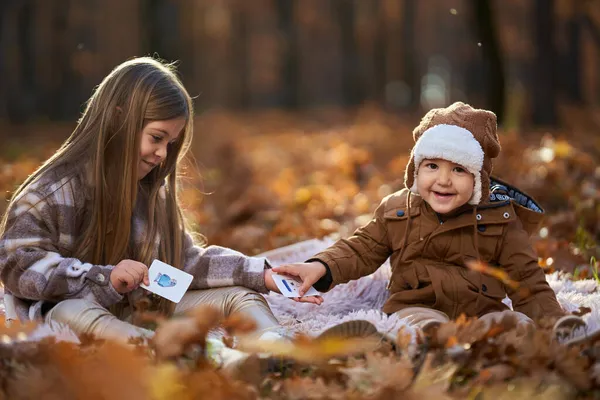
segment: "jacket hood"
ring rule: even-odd
[[[490,204],[496,204],[510,201],[514,206],[516,212],[521,220],[526,231],[531,235],[537,230],[544,217],[544,210],[535,199],[523,191],[495,177],[491,177],[490,182]]]

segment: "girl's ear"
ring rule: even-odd
[[[116,109],[119,114],[123,112],[122,108],[120,106],[116,106]]]

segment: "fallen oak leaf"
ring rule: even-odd
[[[492,267],[483,261],[479,260],[468,260],[465,264],[469,269],[492,277],[500,281],[509,287],[515,290],[519,288],[519,283],[515,281],[511,280],[506,272],[499,268]]]
[[[247,334],[255,331],[257,326],[255,320],[242,313],[236,313],[229,316],[223,321],[222,326],[228,334],[232,335],[239,334]]]
[[[304,338],[299,338],[292,341],[279,341],[256,340],[256,338],[251,336],[240,336],[238,339],[238,349],[246,352],[255,353],[269,353],[275,356],[279,356],[294,359],[298,361],[310,363],[316,363],[325,362],[333,358],[346,356],[373,351],[378,348],[380,343],[377,339],[369,337],[365,338],[356,338],[342,339],[333,337],[320,339],[311,340]]]
[[[221,321],[222,315],[220,311],[214,307],[210,306],[200,306],[187,312],[185,316],[174,318],[161,322],[154,335],[150,341],[156,352],[156,355],[159,360],[171,359],[183,355],[191,344],[198,344],[204,348],[206,344],[206,337],[209,331],[218,326]]]
[[[495,382],[500,382],[505,381],[515,376],[517,371],[515,367],[511,365],[503,363],[501,363],[482,369],[479,373],[479,375],[475,378],[474,383],[477,384],[487,384]]]
[[[458,341],[456,336],[450,336],[446,342],[445,346],[446,348],[450,348],[458,344]]]

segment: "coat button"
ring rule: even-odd
[[[398,217],[401,217],[405,215],[403,214],[405,214],[403,210],[398,210],[400,211],[396,211],[398,212],[396,213]]]
[[[105,276],[103,275],[104,274],[98,273],[96,277],[98,281],[98,282],[103,283],[105,280]]]
[[[481,288],[483,292],[487,292],[487,286],[484,284],[483,283]]]
[[[507,219],[511,216],[510,215],[508,212],[505,212],[503,215],[504,218]]]
[[[486,226],[484,225],[480,225],[477,227],[478,231],[483,232],[487,231],[486,230]]]

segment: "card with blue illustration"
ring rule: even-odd
[[[273,273],[272,276],[275,283],[279,289],[282,295],[286,297],[299,297],[299,290],[302,283],[299,278],[287,275]],[[320,295],[322,294],[311,286],[308,290],[303,297]]]
[[[149,269],[149,275],[150,285],[147,286],[143,284],[140,285],[141,287],[167,299],[176,303],[178,303],[186,292],[190,285],[193,279],[192,275],[185,272],[158,260],[154,260]]]

